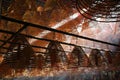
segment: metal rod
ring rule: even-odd
[[[44,52],[34,52],[36,53],[47,54]],[[4,52],[0,52],[0,54],[7,54]]]
[[[16,44],[23,45],[28,45],[26,44],[17,43],[9,41],[0,40],[0,42],[4,42],[12,44]],[[46,49],[48,48],[40,46],[30,45],[35,48],[41,48]],[[8,49],[10,48],[4,47],[0,47],[4,49]]]
[[[120,47],[120,45],[119,45],[112,43],[107,42],[94,39],[82,36],[71,33],[66,32],[59,30],[58,30],[51,28],[43,26],[42,26],[35,24],[31,23],[18,20],[11,18],[0,15],[2,19],[14,22],[21,24],[24,24],[25,26],[25,24],[29,26],[38,28],[48,30],[50,31],[59,33],[67,35],[76,37],[88,40],[96,42],[110,45],[118,47]]]
[[[25,25],[16,32],[14,33],[16,34],[14,34],[9,38],[6,40],[7,41],[3,43],[0,47],[1,48],[2,47],[9,41],[14,37],[24,30],[26,27],[27,29],[27,24],[23,24]]]
[[[47,39],[43,38],[40,38],[29,35],[23,34],[19,34],[24,36],[25,36],[25,37],[37,39],[37,40],[41,40],[49,42],[54,41],[54,40]],[[77,46],[89,49],[96,49],[94,48],[83,46],[81,46],[69,43],[58,41],[59,43],[72,46]],[[0,30],[0,32],[5,33],[12,34],[16,33],[14,32],[2,30]],[[101,49],[98,50],[105,51],[107,50]]]
[[[22,45],[26,45],[28,44],[24,44],[12,42],[8,41],[0,40],[2,42],[4,42],[12,44],[17,44]],[[48,49],[48,48],[40,46],[31,45],[31,47],[35,48]],[[67,51],[57,50],[61,52],[66,52],[70,53],[70,51]],[[9,50],[9,48],[7,47],[1,47],[1,48]]]

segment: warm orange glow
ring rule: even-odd
[[[0,55],[0,64],[3,60],[3,57],[4,56]]]

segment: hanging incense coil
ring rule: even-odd
[[[75,66],[86,67],[90,65],[90,63],[89,59],[82,48],[77,46],[75,46],[73,50],[70,54],[71,62],[70,63]]]
[[[102,64],[103,60],[103,58],[101,52],[97,49],[92,49],[91,54],[90,52],[89,58],[91,62],[91,65],[95,67],[96,66],[102,66],[103,62]]]
[[[75,0],[76,2],[76,7],[77,9],[80,13],[81,14],[86,18],[87,18],[94,21],[107,22],[119,22],[120,20],[120,13],[119,15],[120,11],[120,1],[118,0]]]
[[[29,61],[31,61],[31,57],[33,57],[34,52],[32,48],[25,37],[21,35],[18,35],[14,37],[12,41],[12,42],[16,44],[12,44],[9,46],[9,50],[8,51],[6,55],[5,53],[5,58],[3,62],[4,63],[8,64],[11,68],[16,69],[21,69],[28,68],[29,67],[31,62]],[[34,60],[33,58],[32,60]]]
[[[46,59],[45,59],[48,66],[49,63],[51,67],[57,67],[63,65],[65,65],[67,62],[67,57],[64,50],[63,49],[59,42],[55,41],[51,41],[48,46],[47,48],[48,48],[46,51]]]
[[[107,61],[108,65],[112,64],[112,56],[110,51],[105,51],[105,57]]]
[[[72,8],[70,9],[75,8],[76,8],[81,15],[86,18],[93,21],[104,22],[120,22],[120,1],[118,0],[64,0],[66,1],[62,0],[57,0],[60,5],[63,9]]]

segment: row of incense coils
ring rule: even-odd
[[[21,44],[25,44],[27,45],[11,44],[9,49],[6,55],[5,56],[2,64],[7,64],[11,66],[9,67],[16,69],[20,69],[29,67],[33,68],[35,67],[39,68],[48,67],[55,67],[64,66],[68,65],[70,67],[95,67],[106,66],[104,65],[108,66],[110,65],[114,67],[119,66],[120,66],[119,57],[120,59],[120,54],[118,53],[116,53],[112,55],[110,51],[105,51],[103,56],[100,50],[96,49],[92,49],[90,53],[89,57],[86,55],[84,50],[79,46],[75,46],[72,52],[67,55],[64,50],[60,43],[56,41],[51,41],[48,46],[45,53],[44,54],[40,54],[36,55],[31,46],[27,40],[24,36],[19,35],[14,38],[12,42],[16,43],[19,42]]]
[[[96,49],[92,49],[90,53],[89,57],[84,53],[86,52],[82,49],[83,48],[79,46],[75,46],[72,52],[67,55],[66,54],[64,50],[60,44],[60,43],[56,41],[51,41],[53,42],[50,42],[46,51],[44,55],[41,54],[37,55],[33,55],[35,54],[30,45],[28,47],[28,45],[23,46],[23,45],[16,47],[17,46],[12,46],[13,48],[8,53],[5,58],[5,62],[9,63],[13,68],[18,68],[16,67],[23,68],[27,66],[32,65],[31,67],[35,67],[39,65],[39,67],[50,65],[47,67],[56,67],[54,66],[58,67],[61,66],[68,65],[72,67],[78,66],[79,67],[93,67],[108,66],[112,65],[113,67],[118,66],[120,65],[120,62],[118,61],[120,57],[120,54],[119,53],[115,53],[113,54],[109,51],[104,51],[104,54],[102,54],[100,50]],[[23,61],[22,62],[22,63],[19,62]],[[14,49],[17,48],[16,50]]]

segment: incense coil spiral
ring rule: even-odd
[[[95,67],[95,66],[100,67],[98,66],[102,66],[103,62],[103,57],[101,53],[98,49],[92,49],[90,55],[89,56],[90,62],[91,60],[91,65]]]
[[[65,65],[63,64],[67,63],[67,57],[62,47],[59,42],[55,41],[51,41],[48,46],[48,49],[46,51],[46,60],[45,58],[47,64],[48,63],[49,64],[50,63],[52,67],[54,67],[58,66],[62,64]]]
[[[11,44],[9,47],[8,52],[7,50],[7,54],[5,54],[5,57],[3,58],[5,58],[3,62],[4,63],[8,63],[6,64],[10,65],[11,68],[16,69],[21,69],[28,68],[30,64],[31,57],[33,56],[34,52],[30,45],[25,37],[21,35],[18,35],[14,37],[12,41],[12,42],[16,44]]]
[[[90,62],[89,59],[81,47],[76,47],[78,46],[74,47],[73,51],[70,53],[70,57],[71,61],[70,63],[74,66],[86,67],[90,66]]]
[[[111,64],[113,63],[112,58],[111,52],[109,51],[105,51],[105,57],[109,66]]]
[[[119,22],[120,20],[120,13],[119,15],[120,11],[120,7],[119,4],[120,6],[120,1],[116,0],[97,0],[99,1],[93,0],[76,0],[76,7],[79,12],[86,18],[90,19],[91,20],[103,22]]]

